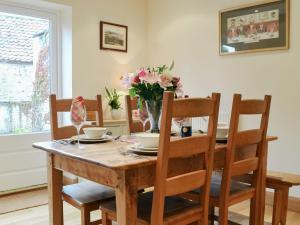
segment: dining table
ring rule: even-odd
[[[94,144],[82,144],[80,149],[77,144],[66,144],[56,141],[51,141],[34,143],[33,147],[41,150],[47,153],[48,188],[49,208],[49,225],[63,225],[63,204],[62,200],[63,176],[63,172],[68,172],[77,176],[111,187],[115,189],[117,213],[117,223],[120,225],[132,225],[136,224],[137,216],[137,199],[138,191],[146,188],[154,186],[157,156],[153,155],[143,155],[137,154],[128,150],[128,146],[133,144],[123,140],[115,140],[104,143]],[[200,167],[199,156],[194,156],[188,158],[172,159],[169,163],[169,167],[168,176],[174,176],[186,172],[192,171]],[[260,185],[260,203],[261,209],[259,212],[257,224],[263,225],[264,217],[267,163],[268,149],[268,143],[278,139],[274,136],[268,136],[264,151],[263,166]],[[223,168],[225,160],[226,144],[216,144],[214,151],[214,169],[219,170]],[[255,146],[248,146],[238,151],[237,158],[239,160],[257,153]]]

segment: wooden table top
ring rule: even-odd
[[[33,147],[43,150],[50,153],[57,154],[77,159],[101,166],[114,169],[125,169],[155,164],[158,156],[153,156],[139,155],[132,153],[128,151],[127,147],[132,144],[125,142],[117,141],[113,141],[104,143],[96,144],[81,144],[83,147],[83,149],[79,149],[77,145],[68,144],[68,145],[61,144],[57,142],[51,141],[46,142],[42,142],[34,143]],[[217,144],[215,150],[216,152],[221,151],[226,149],[226,144]],[[272,141],[277,140],[277,137],[268,137],[267,140]]]

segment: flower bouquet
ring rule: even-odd
[[[159,133],[159,121],[161,114],[162,103],[163,95],[164,91],[173,91],[177,96],[183,94],[182,88],[182,84],[180,82],[180,77],[172,75],[171,72],[174,66],[174,62],[169,66],[164,65],[159,67],[147,68],[143,68],[139,70],[135,73],[128,73],[122,77],[122,81],[123,85],[129,89],[129,92],[132,97],[138,96],[140,101],[140,106],[142,101],[145,101],[148,113],[151,126],[151,133]]]

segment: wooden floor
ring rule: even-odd
[[[32,208],[4,214],[0,215],[0,225],[48,225],[48,205],[43,205],[45,206],[40,206]],[[64,217],[65,225],[80,225],[80,211],[71,206],[67,204],[64,204]],[[93,211],[92,217],[93,219],[100,218],[100,213],[95,212],[95,214]]]
[[[231,217],[234,221],[244,225],[244,224],[248,225],[249,208],[250,206],[249,202],[245,202],[231,207],[230,210]],[[300,225],[300,213],[290,211],[288,212],[287,221],[287,225]],[[272,206],[266,205],[265,222],[265,224],[271,224],[272,218]]]
[[[0,225],[48,225],[48,205],[43,205],[41,206],[35,207],[27,209],[21,210],[16,211],[3,214],[0,215]],[[230,218],[234,221],[240,224],[244,225],[248,224],[249,204],[246,202],[235,206],[231,208]],[[79,211],[66,203],[64,205],[64,213],[65,225],[80,225],[80,215]],[[293,212],[289,212],[288,215],[287,225],[300,225],[300,213]],[[266,224],[270,224],[271,220],[272,207],[268,206],[266,208],[266,215],[265,220],[267,221]],[[100,217],[100,213],[94,212],[91,218],[96,219]],[[0,206],[1,204],[1,198],[0,200]],[[1,205],[4,205],[3,201]]]
[[[48,203],[47,190],[47,189],[43,188],[45,189],[40,189],[38,190],[25,192],[4,196],[0,196],[0,215],[6,213],[28,208],[34,207],[37,206],[45,205]]]

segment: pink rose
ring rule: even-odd
[[[143,77],[147,76],[147,72],[143,69],[139,71],[138,74],[139,77]]]
[[[142,77],[139,77],[141,81],[143,81],[147,83],[152,84],[158,83],[160,79],[158,74],[154,73],[146,73],[146,75]]]
[[[171,80],[172,82],[172,77],[169,75],[161,75],[160,77],[160,81],[159,83],[161,87],[165,89],[166,88],[174,85],[172,83]]]

